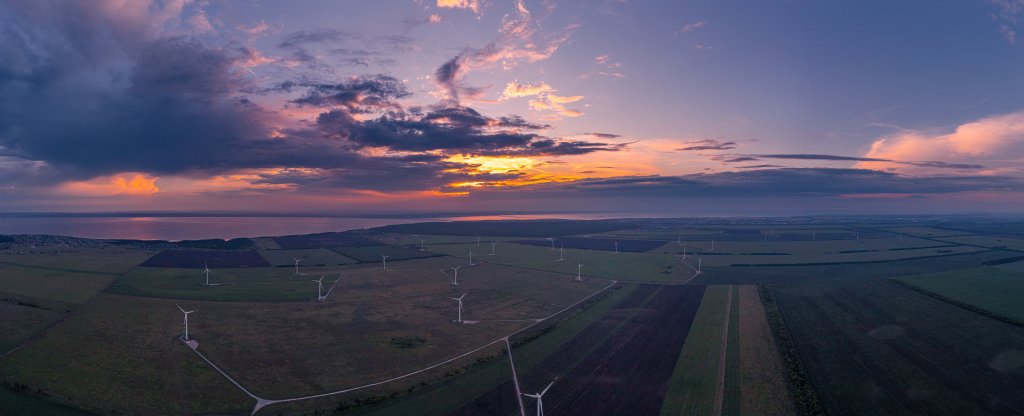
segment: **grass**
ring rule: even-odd
[[[361,262],[380,263],[382,259],[381,255],[388,255],[388,261],[396,261],[427,257],[435,256],[436,254],[424,251],[420,251],[416,248],[402,247],[383,245],[375,245],[371,246],[363,246],[337,247],[332,250],[336,251]]]
[[[379,403],[354,408],[342,413],[355,415],[372,414],[376,416],[417,414],[422,415],[447,415],[512,379],[507,356],[503,355],[499,359],[486,363],[457,376],[429,386],[412,393]],[[578,313],[572,314],[542,335],[514,349],[517,370],[524,371],[535,367],[538,363],[571,339],[588,325],[605,314],[622,299],[630,294],[636,286],[625,286],[610,292]],[[285,414],[299,414],[302,410],[312,408],[308,405],[268,409],[269,415],[284,410]],[[329,408],[342,400],[351,400],[351,398],[332,398],[315,401],[314,407]],[[391,388],[402,390],[401,382]]]
[[[30,339],[41,331],[51,326],[65,316],[64,311],[56,311],[40,307],[27,306],[16,301],[0,301],[0,316],[4,317],[0,322],[0,355],[5,353]]]
[[[985,235],[971,235],[967,236],[962,236],[944,237],[940,240],[947,241],[959,244],[972,245],[993,248],[1006,248],[1012,250],[1024,250],[1024,239]]]
[[[901,277],[897,280],[928,292],[999,315],[1005,316],[1018,321],[1024,321],[1024,273],[1010,271],[991,266],[971,269]]]
[[[7,382],[24,384],[50,395],[54,400],[101,414],[123,413],[137,414],[239,413],[252,404],[218,374],[203,364],[175,338],[180,332],[181,318],[172,301],[100,294],[39,339],[0,360],[0,374]]]
[[[651,253],[618,253],[601,251],[564,249],[564,261],[558,261],[559,252],[546,247],[509,243],[497,243],[494,256],[489,255],[491,246],[485,244],[478,248],[475,243],[428,246],[428,251],[462,257],[467,257],[470,250],[474,252],[474,260],[515,266],[522,268],[567,274],[575,276],[577,272],[577,264],[582,263],[582,274],[586,276],[629,281],[669,282],[687,278],[692,275],[692,270],[679,264],[673,254]]]
[[[44,267],[55,270],[85,272],[93,272],[105,274],[118,274],[126,272],[133,267],[141,263],[153,254],[152,252],[115,247],[82,249],[40,250],[34,253],[18,254],[13,251],[0,251],[0,263],[11,263],[19,265]]]
[[[72,304],[79,304],[85,302],[109,285],[117,276],[109,274],[82,273],[43,268],[36,266],[25,266],[9,264],[0,264],[0,291],[7,293],[39,299],[50,300]]]
[[[732,357],[738,356],[740,385],[739,415],[795,415],[795,409],[787,384],[787,376],[780,353],[768,322],[766,312],[756,287],[752,285],[738,286],[738,295],[734,295],[734,299],[738,299],[739,316],[734,333],[730,335],[730,342],[734,339],[738,340],[739,350]]]
[[[204,286],[205,276],[196,269],[176,269],[139,267],[119,278],[107,289],[108,293],[161,298],[218,301],[306,301],[316,298],[316,285],[310,281],[320,277],[319,270],[327,271],[317,267],[307,268],[303,273],[315,273],[310,275],[296,276],[291,268],[245,268],[211,269],[210,282],[218,285]],[[333,273],[325,281],[333,281],[337,275]]]
[[[78,409],[63,405],[23,392],[16,391],[12,388],[8,386],[0,386],[0,401],[3,405],[3,411],[5,415],[18,416],[95,416],[94,414]]]
[[[718,388],[722,382],[720,368],[725,360],[723,343],[728,337],[723,332],[730,313],[730,296],[731,286],[709,286],[704,295],[701,304],[679,356],[661,411],[661,415],[715,415]]]
[[[358,262],[356,260],[327,249],[319,248],[320,249],[262,250],[257,251],[271,264],[276,267],[290,267],[295,265],[294,257],[300,259],[300,270],[302,267],[325,266],[333,266],[351,264]]]
[[[1010,414],[1024,411],[1024,396],[1020,396],[1018,386],[1024,385],[1024,372],[1020,371],[1019,345],[1024,345],[1024,332],[1019,328],[946,303],[905,288],[887,280],[869,280],[839,285],[810,285],[774,288],[776,298],[795,345],[826,410],[833,415],[886,414]]]

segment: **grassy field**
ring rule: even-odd
[[[33,390],[40,389],[58,401],[102,414],[149,414],[240,413],[250,405],[249,401],[217,373],[202,363],[175,338],[181,331],[181,316],[174,305],[174,301],[100,294],[28,347],[16,351],[0,360],[0,375],[5,380],[29,385]]]
[[[1020,346],[1024,344],[1024,330],[932,298],[886,280],[870,280],[838,285],[808,285],[775,288],[776,298],[797,348],[824,405],[831,415],[896,414],[1012,414],[1024,411],[1024,396],[1019,395],[1019,386],[1024,384]]]
[[[484,364],[469,371],[411,394],[378,403],[351,409],[341,414],[386,416],[395,415],[450,415],[466,407],[468,402],[480,414],[517,414],[518,406],[511,385],[512,374],[506,355],[497,360]],[[612,291],[580,312],[571,315],[542,335],[514,348],[513,352],[518,371],[530,371],[596,320],[601,319],[636,288],[628,285]],[[499,409],[482,407],[484,402],[493,405],[493,394],[497,388],[500,396],[505,399]],[[319,400],[316,406],[323,408],[331,407],[338,402],[337,398]],[[298,414],[305,407],[293,406],[293,414]],[[576,364],[577,360],[564,363],[570,368]],[[289,407],[275,408],[274,412]]]
[[[421,235],[399,234],[375,234],[367,236],[372,239],[387,245],[419,247],[422,243],[426,246],[438,244],[475,243],[479,240],[483,244],[487,244],[489,249],[489,241],[505,241],[522,239],[522,237],[505,237],[483,236],[443,235]]]
[[[984,235],[973,235],[967,236],[944,237],[940,240],[947,241],[960,244],[973,245],[992,248],[1006,248],[1012,250],[1024,250],[1024,239]]]
[[[71,272],[32,266],[24,266],[0,263],[0,293],[6,293],[25,296],[37,299],[52,300],[72,304],[78,304],[86,301],[109,285],[117,276],[112,274],[86,273]]]
[[[791,415],[796,413],[786,380],[786,372],[766,317],[766,313],[756,287],[752,285],[738,286],[738,322],[730,339],[738,338],[739,372],[740,386],[739,415]]]
[[[428,247],[428,251],[466,258],[471,249],[474,254],[474,260],[509,265],[527,269],[540,270],[576,275],[578,262],[582,264],[582,274],[586,276],[620,280],[663,282],[677,281],[692,276],[692,270],[679,264],[673,254],[651,253],[618,253],[602,251],[564,249],[564,261],[558,261],[559,251],[544,247],[509,243],[498,243],[495,248],[495,256],[490,256],[490,246],[486,244],[480,247],[473,244],[453,244]]]
[[[18,254],[12,251],[0,251],[0,263],[10,263],[66,271],[93,272],[105,274],[117,274],[126,272],[142,262],[155,253],[118,247],[108,247],[103,249],[96,248],[88,249],[41,250],[35,253],[25,254]]]
[[[661,415],[719,415],[722,411],[724,379],[726,374],[728,330],[731,305],[733,301],[732,286],[708,286],[685,343],[680,353],[661,411]]]
[[[326,273],[327,269],[320,267],[305,268],[302,272],[310,275],[295,276],[292,268],[251,268],[211,269],[210,279],[212,286],[205,286],[205,276],[196,269],[176,269],[139,267],[120,277],[108,288],[106,292],[129,295],[178,299],[184,299],[218,301],[304,301],[317,298],[316,285],[310,281],[315,278],[319,279],[321,270]],[[324,281],[333,281],[337,276],[335,272]],[[336,266],[331,272],[341,269]]]
[[[955,270],[978,267],[987,262],[1021,255],[1019,253],[1000,251],[991,251],[957,255],[950,255],[939,257],[903,260],[888,262],[821,265],[784,265],[757,267],[708,267],[692,282],[699,284],[778,284],[782,285],[799,284],[839,284],[845,281],[895,277],[917,274],[932,273],[947,270]]]
[[[0,354],[3,354],[27,341],[44,329],[54,324],[67,314],[62,310],[53,310],[43,307],[34,306],[28,301],[18,301],[13,300],[0,300],[0,316],[4,317],[0,322]]]
[[[265,258],[272,266],[281,267],[294,266],[294,258],[301,259],[300,268],[305,267],[346,265],[356,263],[356,260],[324,248],[317,249],[269,250],[259,250],[259,254]]]
[[[0,386],[0,401],[3,405],[3,411],[5,415],[28,416],[95,416],[95,414],[74,408],[58,404],[47,399],[34,396],[24,392],[16,391],[6,386]]]
[[[941,228],[925,227],[912,227],[901,226],[897,227],[882,227],[879,229],[895,233],[902,233],[909,236],[915,236],[929,238],[939,238],[968,235],[973,234],[968,232],[945,229]]]
[[[1024,322],[1024,273],[1008,271],[997,267],[988,266],[984,267],[922,275],[900,277],[898,280],[928,292],[1004,316]]]
[[[396,261],[427,257],[437,255],[426,251],[420,251],[416,248],[402,247],[386,245],[376,245],[372,246],[335,247],[333,250],[359,261],[372,263],[381,262],[381,255],[388,255],[388,261]]]

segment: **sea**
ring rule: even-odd
[[[381,217],[297,216],[201,216],[197,215],[181,216],[70,216],[66,215],[50,216],[0,216],[0,234],[41,234],[103,239],[164,240],[172,241],[220,238],[225,239],[247,237],[276,236],[357,230],[396,224],[438,221],[521,219],[588,219],[617,218],[623,216],[609,213],[560,213],[554,214],[452,215],[397,216],[393,218]]]

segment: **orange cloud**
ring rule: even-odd
[[[58,188],[63,193],[79,196],[117,196],[121,195],[138,196],[151,196],[161,191],[156,184],[158,177],[147,177],[141,174],[123,174],[113,176],[97,178],[86,181],[74,181],[63,184]]]
[[[545,93],[536,99],[529,101],[529,107],[535,111],[543,111],[548,110],[553,111],[563,116],[572,117],[582,116],[584,113],[578,110],[566,108],[565,104],[573,103],[585,98],[582,96],[561,96],[551,93]]]
[[[915,131],[904,131],[897,134],[880,138],[874,141],[865,157],[898,160],[939,160],[947,162],[976,163],[983,162],[987,164],[1005,162],[1011,162],[1015,166],[1019,165],[1017,161],[1024,159],[1024,110],[1018,112],[994,116],[959,125],[952,132],[933,134]],[[872,169],[907,170],[920,170],[926,167],[886,162],[872,162],[858,162],[857,167]]]
[[[545,83],[532,84],[513,82],[509,82],[506,86],[501,95],[501,99],[505,99],[534,96],[554,91],[552,87]]]
[[[475,13],[479,13],[479,0],[437,0],[436,7],[445,8],[459,8],[472,10]]]

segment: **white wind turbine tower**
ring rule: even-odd
[[[473,266],[474,264],[472,259],[473,255],[473,252],[470,248],[469,253],[469,266]]]
[[[614,244],[615,246],[615,253],[619,253],[619,244],[616,240]]]
[[[549,250],[555,250],[555,248],[554,244],[555,238],[551,237],[547,238],[545,238],[551,242],[551,249]]]
[[[204,270],[203,272],[205,275],[206,280],[205,285],[208,286],[210,285],[209,278],[210,272],[211,272],[206,262],[204,262]]]
[[[543,411],[543,406],[542,397],[550,388],[554,382],[553,380],[547,387],[540,392],[535,394],[531,394],[523,393],[524,396],[531,397],[536,399],[536,410],[537,408],[536,415],[539,416],[543,416],[544,412]]]
[[[293,257],[295,270],[295,275],[299,275],[299,263],[304,259],[298,259],[300,258]]]
[[[687,245],[685,244],[683,244],[683,259],[686,259],[687,252],[686,254],[687,249]]]
[[[458,271],[462,266],[453,267],[449,266],[449,268],[453,270],[454,274],[454,279],[452,284],[453,286],[457,286],[459,285],[457,280],[458,272]]]
[[[710,251],[713,252],[714,252],[715,248],[714,249],[715,244],[715,240],[712,240],[711,244],[711,248]]]
[[[701,269],[702,257],[699,257],[698,259],[698,263],[697,274],[699,274],[701,273]]]
[[[461,296],[457,298],[449,298],[458,302],[458,319],[454,322],[458,323],[462,323],[463,321],[461,318],[461,314],[463,310],[463,298],[469,293],[467,292]]]
[[[495,255],[495,250],[496,242],[494,241],[491,242],[492,248],[491,253],[488,255]]]
[[[317,300],[318,302],[323,300],[322,290],[323,288],[322,281],[326,275],[322,275],[320,279],[311,281],[318,284],[318,295]]]
[[[391,256],[389,256],[381,254],[382,258],[383,270],[386,271],[386,259]]]
[[[582,281],[581,273],[582,265],[581,263],[578,263],[578,273],[576,278],[574,279],[577,281]]]
[[[559,261],[564,261],[564,245],[563,243],[559,249],[559,253],[560,257],[558,260]]]
[[[420,252],[425,251],[425,240],[422,240],[421,238],[420,243],[421,243]]]
[[[176,305],[181,311],[184,315],[184,323],[185,327],[184,340],[187,341],[189,340],[188,331],[188,315],[197,311],[198,310],[186,311],[179,306],[181,305]]]

